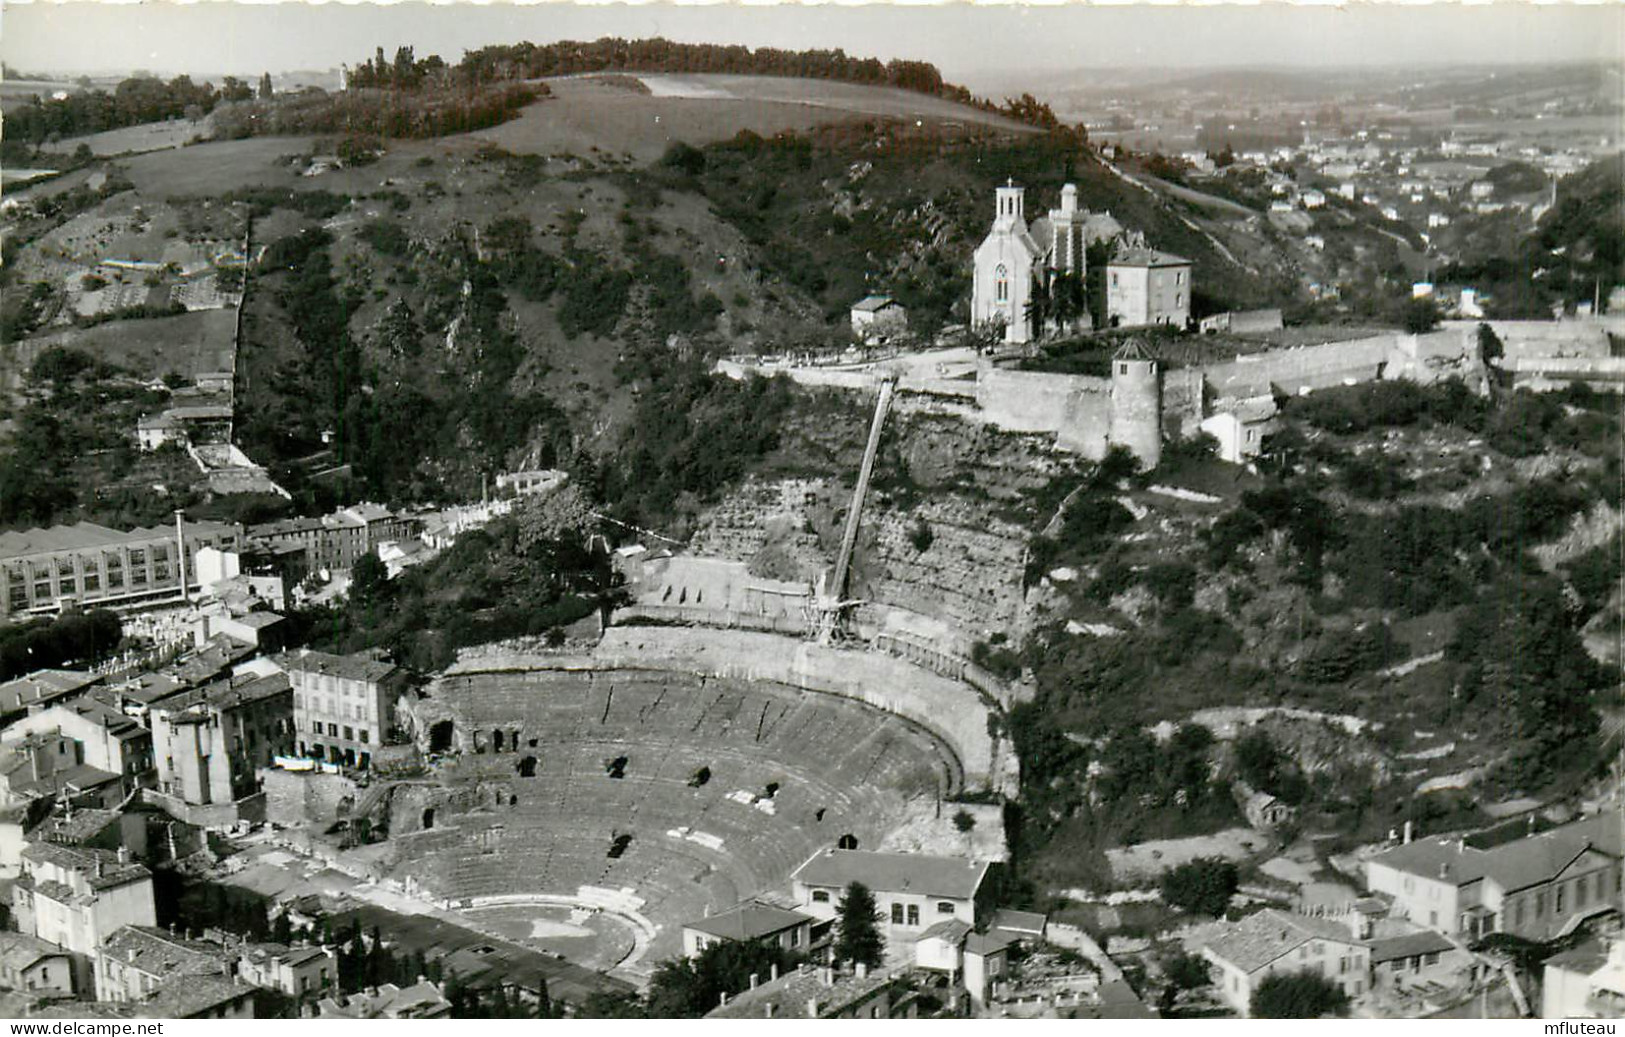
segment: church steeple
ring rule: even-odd
[[[1001,228],[1013,226],[1025,229],[1024,208],[1024,188],[1013,184],[1012,180],[1007,180],[1006,185],[996,188],[996,212],[995,227]]]

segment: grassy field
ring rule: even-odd
[[[190,379],[203,372],[227,370],[236,313],[232,309],[199,311],[170,317],[112,322],[85,329],[71,329],[19,343],[4,365],[24,370],[40,352],[54,345],[70,346],[146,378],[160,378],[173,371]]]
[[[745,129],[764,136],[826,124],[880,117],[919,119],[943,124],[994,128],[1013,132],[1027,129],[998,116],[936,98],[904,91],[814,80],[724,75],[656,76],[639,76],[652,92],[645,94],[596,76],[549,80],[554,97],[529,107],[519,119],[469,135],[516,153],[592,155],[594,151],[646,162],[657,159],[673,141],[698,146],[731,138]]]
[[[210,133],[209,120],[206,118],[195,123],[185,119],[143,124],[78,137],[68,138],[49,150],[68,154],[82,145],[87,146],[95,156],[117,156],[177,148],[196,137],[208,137]]]
[[[181,196],[218,194],[233,190],[258,186],[300,186],[302,182],[276,161],[279,157],[307,153],[311,150],[311,138],[293,137],[264,137],[225,142],[210,143],[149,153],[133,157],[121,164],[138,193],[152,199]],[[317,186],[310,180],[303,180],[304,185]]]

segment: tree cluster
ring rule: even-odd
[[[96,608],[88,612],[68,611],[55,618],[0,626],[0,680],[8,680],[38,669],[87,665],[105,658],[118,647],[122,636],[122,624],[116,613]]]

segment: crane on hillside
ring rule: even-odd
[[[852,497],[835,566],[825,572],[811,606],[811,628],[819,644],[829,644],[841,638],[851,609],[862,602],[846,598],[852,558],[861,521],[862,512],[871,479],[882,431],[895,389],[895,375],[889,373],[882,376],[869,434]]]

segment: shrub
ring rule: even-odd
[[[1249,1005],[1250,1014],[1257,1018],[1300,1019],[1317,1019],[1329,1015],[1341,1015],[1347,1010],[1349,999],[1340,986],[1320,975],[1305,971],[1303,972],[1271,975],[1262,980],[1254,990]]]
[[[1198,858],[1169,870],[1162,877],[1161,890],[1164,901],[1170,905],[1185,911],[1203,914],[1217,918],[1223,915],[1239,885],[1239,876],[1235,863],[1215,858]]]

